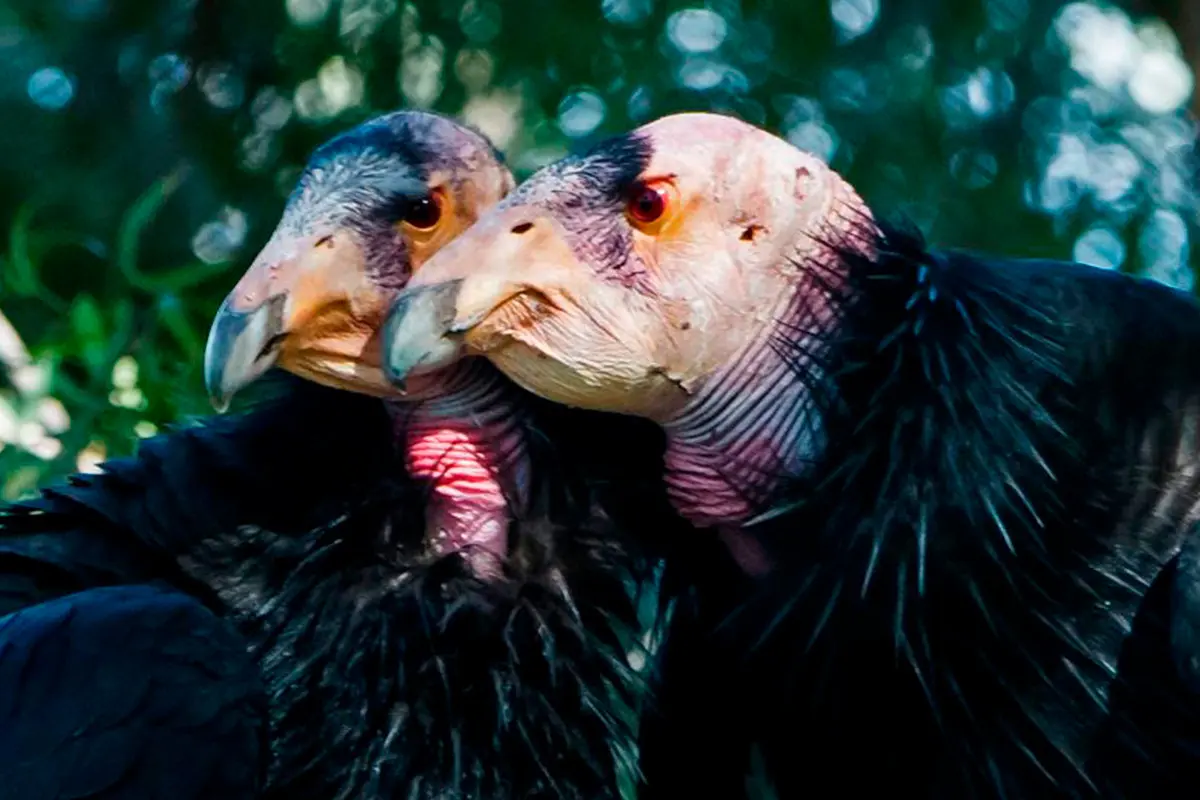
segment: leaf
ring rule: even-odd
[[[39,262],[36,256],[35,236],[32,225],[34,215],[40,209],[40,204],[32,201],[24,204],[19,208],[10,227],[10,245],[9,258],[4,262],[6,286],[17,295],[38,298],[57,311],[65,310],[65,302],[49,290],[41,280]]]
[[[140,290],[151,293],[159,291],[152,277],[142,274],[138,267],[141,239],[145,231],[168,200],[181,185],[187,173],[186,167],[179,167],[153,183],[133,204],[125,214],[118,231],[116,260],[119,271],[131,285]]]
[[[128,350],[132,343],[135,329],[135,303],[130,297],[122,297],[114,304],[112,318],[114,331],[109,346],[109,361],[113,362]]]
[[[36,208],[32,203],[25,203],[17,211],[10,227],[10,257],[8,262],[11,272],[7,277],[6,283],[12,291],[21,296],[36,296],[39,283],[37,275],[38,269],[31,256],[29,242],[30,227]]]

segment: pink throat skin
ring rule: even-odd
[[[398,433],[404,437],[405,465],[409,475],[430,485],[426,517],[426,543],[437,556],[460,552],[476,576],[484,578],[497,576],[508,551],[508,524],[523,512],[528,493],[529,457],[521,425],[522,415],[508,387],[491,371],[469,362],[454,370],[436,398],[392,406]]]
[[[765,337],[733,360],[695,396],[684,411],[663,426],[667,435],[665,460],[667,495],[678,512],[698,527],[715,528],[743,570],[753,576],[763,576],[773,568],[768,553],[752,530],[743,525],[762,512],[783,479],[801,477],[823,448],[823,432],[813,403],[812,388],[798,379],[794,371]]]

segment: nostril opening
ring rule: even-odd
[[[512,233],[518,235],[524,234],[533,228],[533,223],[529,222],[525,222],[514,226],[511,230]]]

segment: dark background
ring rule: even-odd
[[[181,416],[208,412],[199,366],[211,313],[268,234],[306,156],[320,141],[370,116],[402,106],[428,107],[463,116],[494,138],[521,176],[573,148],[674,110],[712,109],[738,114],[830,159],[882,213],[907,215],[939,243],[1016,255],[1068,257],[1193,288],[1189,237],[1197,230],[1193,70],[1200,20],[1195,4],[1167,0],[1120,7],[1049,0],[718,0],[709,3],[654,0],[172,0],[0,0],[0,362],[0,491],[12,498],[53,474],[94,465]]]

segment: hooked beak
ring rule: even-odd
[[[235,393],[262,375],[275,363],[278,353],[278,342],[283,330],[283,317],[284,295],[278,295],[248,311],[239,311],[231,306],[230,297],[223,302],[211,328],[205,349],[204,366],[205,383],[212,405],[220,412],[226,411]]]
[[[409,376],[438,370],[471,353],[485,354],[505,345],[506,333],[521,320],[530,325],[547,316],[553,303],[552,296],[565,297],[571,284],[581,284],[582,265],[578,263],[554,222],[545,216],[530,223],[527,210],[515,209],[482,220],[425,264],[391,306],[383,328],[384,371],[393,384],[401,387]]]
[[[393,293],[385,290],[367,274],[365,260],[354,236],[342,229],[320,236],[301,236],[276,230],[275,234],[221,306],[212,325],[206,347],[204,369],[207,390],[214,407],[224,412],[235,394],[276,365],[292,373],[329,386],[380,396],[397,394],[380,370],[377,332]]]
[[[395,347],[385,347],[384,370],[391,383],[403,391],[410,375],[439,369],[456,361],[463,352],[461,337],[454,335],[462,328],[456,321],[459,297],[463,284],[461,278],[448,280],[401,293],[386,318],[382,332],[382,341],[396,343]]]
[[[428,261],[393,302],[382,330],[383,366],[387,379],[400,388],[412,376],[439,370],[468,355],[483,355],[525,389],[554,401],[585,408],[641,413],[657,418],[681,405],[686,393],[667,375],[658,352],[665,340],[670,346],[671,334],[664,331],[661,306],[601,277],[575,253],[561,224],[540,209],[519,206],[490,213]]]

